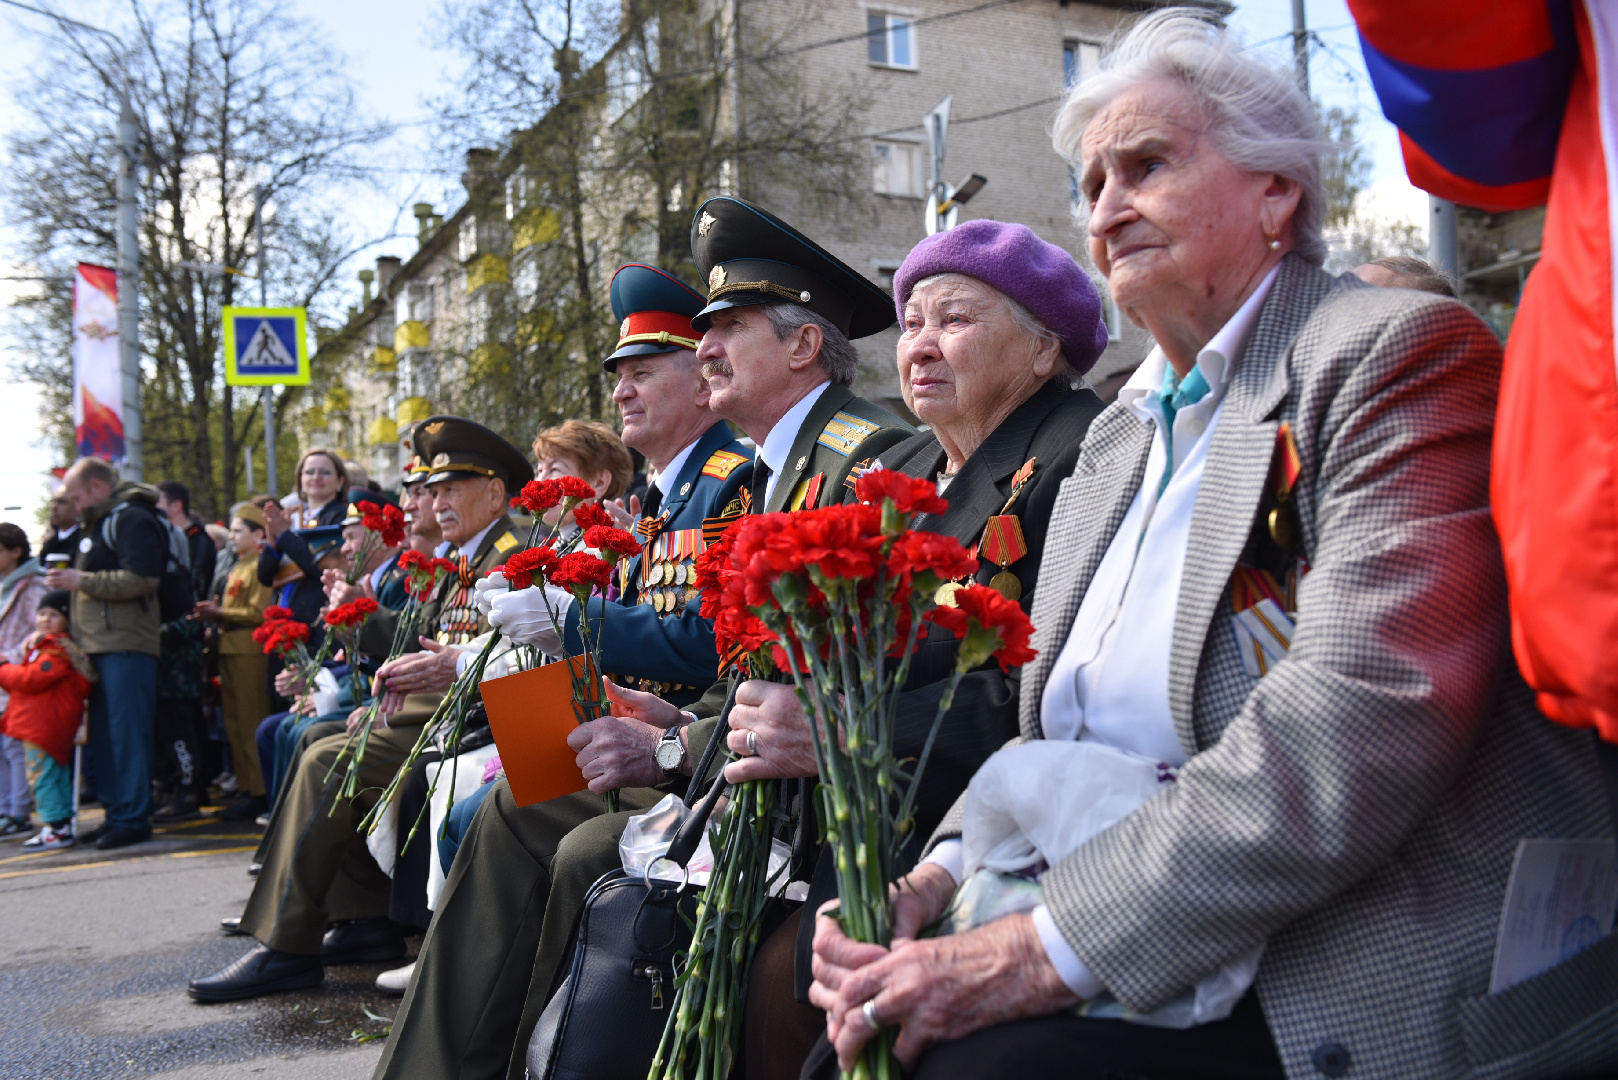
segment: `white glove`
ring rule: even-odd
[[[489,622],[515,644],[532,645],[548,655],[565,655],[558,627],[565,627],[567,613],[574,600],[569,593],[550,585],[536,586],[527,589],[501,592],[494,597],[488,616]],[[552,610],[556,615],[553,623]]]
[[[494,572],[477,580],[474,585],[476,607],[485,618],[489,617],[495,598],[509,591],[509,583],[503,573]]]

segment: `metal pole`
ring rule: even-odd
[[[273,387],[267,385],[261,388],[261,397],[264,428],[264,439],[266,458],[266,490],[269,495],[278,496]],[[255,190],[255,221],[260,302],[260,307],[268,307],[267,298],[266,254],[264,238],[263,213],[265,194],[263,185],[258,185]]]
[[[741,39],[739,25],[739,12],[740,0],[731,0],[729,11],[729,43],[731,66],[729,85],[729,99],[733,146],[731,162],[731,193],[738,197],[743,195],[740,154],[743,135],[741,88]]]
[[[1429,195],[1430,212],[1428,260],[1434,267],[1449,278],[1459,292],[1460,282],[1456,220],[1456,208],[1454,202]]]
[[[123,474],[128,480],[143,480],[143,452],[139,331],[139,302],[140,256],[138,242],[138,191],[137,187],[138,133],[136,119],[126,90],[121,93],[118,133],[119,161],[117,180],[118,217],[117,238],[119,332],[125,454]]]
[[[255,492],[254,475],[252,456],[250,446],[244,446],[243,450],[245,466],[246,482],[246,490],[250,496]]]
[[[1292,30],[1295,73],[1296,80],[1305,97],[1309,97],[1309,68],[1307,20],[1305,10],[1305,0],[1292,0],[1293,26]]]

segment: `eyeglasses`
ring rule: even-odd
[[[336,477],[335,471],[328,468],[306,468],[301,475],[305,477]]]

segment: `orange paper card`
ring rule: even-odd
[[[588,658],[580,656],[481,683],[480,689],[509,786],[518,806],[527,806],[587,789],[587,782],[576,765],[576,753],[565,741],[578,722],[572,702],[572,672],[583,672]]]

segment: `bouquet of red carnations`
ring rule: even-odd
[[[1021,608],[990,587],[971,586],[953,591],[954,607],[935,607],[940,585],[976,572],[978,560],[952,537],[907,529],[913,515],[947,510],[933,483],[880,469],[856,481],[856,504],[795,513],[755,515],[738,522],[697,560],[704,616],[714,619],[720,655],[744,657],[756,674],[772,668],[792,681],[813,730],[821,828],[835,855],[843,929],[855,941],[889,944],[892,913],[889,889],[901,847],[914,829],[913,806],[928,756],[961,677],[994,657],[1007,670],[1033,657],[1027,646],[1032,627]],[[771,882],[767,878],[775,781],[739,784],[721,820],[713,875],[698,907],[693,943],[677,979],[675,1004],[651,1074],[653,1080],[719,1080],[729,1074],[738,1043],[748,972]],[[893,736],[898,704],[923,627],[929,620],[953,632],[959,641],[957,659],[923,748],[914,763],[895,758]],[[869,1043],[853,1076],[896,1079],[900,1075],[890,1033]]]
[[[361,521],[364,531],[351,560],[346,576],[347,583],[352,584],[359,579],[365,565],[379,547],[398,547],[404,543],[406,534],[404,513],[398,506],[387,504],[378,505],[367,502],[361,512]]]
[[[266,655],[280,655],[284,662],[304,670],[310,662],[307,646],[310,629],[308,625],[296,620],[291,609],[280,605],[273,605],[265,609],[263,622],[252,631],[252,639],[259,644]]]

